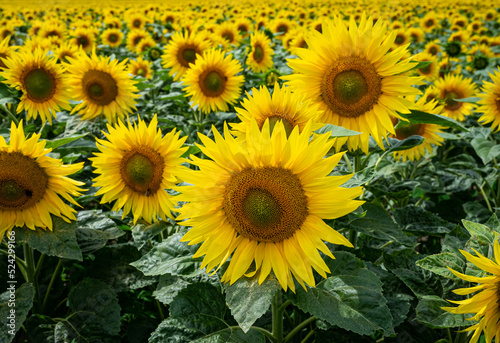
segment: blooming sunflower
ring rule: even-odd
[[[77,57],[80,51],[78,47],[74,45],[70,42],[66,41],[67,42],[62,42],[60,46],[57,48],[53,50],[53,55],[57,60],[60,63],[68,63],[68,57],[75,58]]]
[[[147,37],[148,37],[148,35],[147,31],[143,30],[130,30],[127,34],[126,44],[127,48],[130,52],[135,52],[137,46],[141,40]]]
[[[444,128],[438,125],[432,124],[407,124],[402,121],[402,125],[396,128],[394,137],[400,140],[403,140],[413,135],[417,135],[423,137],[424,141],[419,145],[409,149],[395,152],[393,157],[398,161],[401,157],[404,163],[407,159],[411,161],[418,160],[424,156],[426,152],[432,153],[432,145],[441,145],[444,140],[439,134]],[[426,97],[420,97],[416,104],[417,106],[421,106],[421,110],[429,113],[440,114],[443,108],[444,107],[439,105],[437,100],[433,100],[427,101]]]
[[[438,53],[442,52],[442,49],[437,40],[436,41],[432,41],[426,44],[425,49],[424,47],[424,52],[428,53],[434,56],[437,56],[438,54]]]
[[[87,53],[91,52],[94,47],[95,43],[95,34],[93,29],[83,28],[78,28],[70,33],[71,38],[72,36],[71,43],[80,48]]]
[[[439,98],[444,101],[443,115],[458,121],[464,121],[466,115],[470,115],[475,106],[473,103],[461,102],[454,100],[457,99],[472,97],[475,95],[475,87],[471,80],[472,79],[465,78],[461,75],[445,75],[445,77],[436,81],[435,86],[439,91]]]
[[[396,31],[386,34],[386,27],[380,19],[374,25],[372,19],[363,14],[359,26],[352,20],[348,28],[339,17],[323,26],[323,33],[312,31],[306,38],[308,49],[296,49],[299,59],[288,59],[289,66],[294,70],[294,74],[282,77],[295,89],[303,92],[325,111],[320,121],[364,133],[363,134],[337,140],[336,146],[338,150],[346,140],[349,150],[360,148],[367,154],[370,134],[383,149],[382,138],[389,132],[394,133],[391,116],[401,118],[397,112],[406,113],[415,106],[402,95],[415,95],[421,92],[411,85],[421,83],[421,77],[408,77],[405,73],[417,64],[408,59],[400,60],[407,52],[405,45],[387,53],[395,41]]]
[[[347,188],[338,187],[353,176],[327,176],[338,163],[343,152],[323,159],[333,144],[328,135],[320,135],[315,141],[310,141],[310,126],[299,133],[298,125],[287,138],[286,129],[279,121],[271,132],[268,120],[260,130],[255,119],[246,134],[246,145],[240,144],[231,136],[226,125],[223,138],[214,127],[215,142],[200,133],[204,146],[200,146],[201,151],[213,160],[206,160],[192,157],[192,163],[198,166],[199,170],[186,170],[182,177],[190,186],[178,187],[180,200],[189,202],[179,210],[178,220],[186,220],[180,224],[192,227],[180,241],[189,241],[190,245],[204,242],[193,257],[205,256],[202,263],[202,268],[206,267],[207,272],[221,265],[232,255],[229,265],[221,280],[232,284],[243,275],[252,275],[258,272],[260,284],[266,279],[272,270],[284,290],[295,288],[292,276],[305,288],[304,282],[311,286],[315,285],[312,268],[324,277],[329,270],[317,250],[333,258],[324,241],[353,247],[346,238],[324,223],[322,219],[334,219],[350,213],[364,202],[353,200],[362,193],[361,187]]]
[[[63,202],[62,198],[73,204],[78,205],[72,196],[79,196],[83,190],[78,187],[84,184],[66,177],[78,171],[83,167],[83,163],[64,165],[61,160],[46,156],[52,149],[45,149],[45,141],[38,141],[40,134],[34,134],[27,140],[24,134],[22,119],[18,126],[12,123],[9,145],[1,135],[0,138],[0,197],[0,242],[6,231],[10,231],[15,226],[26,226],[33,231],[37,227],[52,230],[52,223],[51,214],[58,216],[68,222],[76,219],[74,215],[75,210]]]
[[[100,152],[95,154],[96,157],[90,158],[98,176],[94,179],[95,187],[101,187],[95,195],[102,195],[101,204],[115,201],[112,210],[116,211],[123,208],[122,219],[132,210],[134,225],[140,217],[149,222],[160,219],[172,218],[170,211],[174,209],[174,204],[171,197],[166,190],[172,188],[177,181],[177,175],[182,168],[180,163],[184,161],[179,157],[188,149],[181,146],[187,137],[179,138],[180,132],[175,129],[163,137],[161,131],[157,126],[156,114],[148,127],[144,121],[139,119],[138,125],[126,125],[120,122],[114,127],[107,125],[109,133],[104,133],[108,140],[97,139],[97,146]]]
[[[138,57],[137,60],[129,60],[128,72],[134,75],[149,79],[151,79],[153,75],[153,72],[151,66],[151,62],[148,61],[143,59],[142,57]]]
[[[202,39],[194,34],[176,32],[171,37],[171,39],[162,56],[162,66],[165,68],[171,68],[169,75],[173,76],[176,81],[180,80],[180,79],[190,67],[190,64],[194,64],[198,56],[203,54],[203,53],[210,45],[209,41]]]
[[[182,79],[185,85],[186,96],[191,96],[192,106],[199,105],[200,110],[204,113],[220,110],[224,111],[228,110],[228,103],[233,103],[239,98],[241,90],[240,88],[244,81],[244,75],[235,75],[242,70],[241,65],[230,55],[224,56],[224,51],[213,49],[208,49],[204,55],[197,58],[195,63],[185,74]]]
[[[431,63],[424,67],[416,69],[417,73],[422,76],[428,81],[432,81],[439,77],[439,68],[438,61],[436,57],[428,53],[424,52],[423,52],[419,54],[418,55],[417,59],[421,61],[426,61]]]
[[[92,119],[103,113],[108,121],[113,123],[118,119],[123,120],[125,114],[136,108],[133,100],[139,97],[137,88],[125,69],[126,60],[119,63],[116,59],[111,61],[109,57],[97,56],[94,50],[90,57],[83,53],[76,59],[69,58],[71,64],[66,66],[69,73],[70,83],[74,98],[84,100],[74,107],[71,113],[79,113],[83,115],[82,119]]]
[[[262,31],[258,31],[250,35],[250,42],[251,50],[247,57],[246,62],[249,68],[253,71],[258,73],[260,72],[264,72],[273,67],[273,63],[272,56],[275,54],[271,46],[271,41]]]
[[[3,61],[3,59],[10,57],[13,52],[14,52],[14,48],[10,48],[9,43],[11,38],[10,36],[3,39],[0,43],[0,70],[7,67]]]
[[[500,128],[500,67],[492,74],[488,74],[493,82],[483,81],[484,83],[482,90],[484,92],[477,95],[482,99],[477,102],[480,106],[475,112],[484,113],[478,120],[479,123],[483,125],[488,123],[492,123],[490,128],[494,131],[498,131]]]
[[[494,337],[496,342],[500,342],[500,327],[498,323],[500,317],[499,308],[500,295],[498,291],[500,284],[500,245],[496,239],[494,245],[494,254],[495,260],[491,260],[474,250],[477,257],[465,251],[461,250],[460,251],[468,261],[486,272],[493,274],[485,277],[479,277],[463,274],[447,267],[453,274],[462,279],[469,282],[478,284],[472,287],[456,289],[453,292],[459,295],[469,295],[474,292],[480,291],[464,300],[457,301],[447,300],[460,306],[454,307],[442,307],[442,309],[455,314],[475,313],[475,316],[469,319],[479,322],[463,331],[475,331],[469,343],[476,343],[483,332],[487,342],[492,342]]]
[[[260,90],[253,88],[251,96],[247,91],[247,98],[241,104],[244,108],[235,108],[242,123],[230,124],[236,136],[244,136],[249,129],[253,118],[257,123],[258,127],[262,128],[267,119],[272,130],[278,120],[282,122],[287,133],[290,134],[295,126],[299,126],[299,132],[302,132],[306,125],[311,120],[316,123],[321,112],[318,109],[317,105],[311,105],[309,99],[305,99],[303,94],[292,93],[289,87],[280,88],[278,84],[275,84],[272,97],[267,87],[261,86]],[[313,130],[318,129],[323,125],[319,124],[313,125]]]
[[[115,48],[120,46],[123,40],[124,35],[122,31],[120,29],[114,28],[110,28],[105,30],[101,33],[101,40],[104,45],[108,45],[110,47]]]
[[[69,104],[68,82],[63,69],[52,56],[47,55],[46,51],[39,48],[33,52],[23,49],[9,58],[3,60],[7,67],[2,74],[5,79],[3,82],[17,89],[22,91],[21,100],[17,108],[18,113],[25,109],[27,113],[27,119],[40,117],[42,121],[52,123],[52,116],[56,117],[56,112],[61,109],[70,110],[71,108]]]

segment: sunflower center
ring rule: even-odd
[[[0,51],[0,68],[6,68],[6,66],[3,61],[2,59],[6,58],[8,56],[4,53],[1,53]]]
[[[21,210],[29,208],[36,204],[44,196],[48,181],[48,177],[44,170],[40,167],[36,161],[29,157],[25,156],[18,152],[0,152],[0,164],[2,167],[0,170],[0,210]]]
[[[447,93],[446,91],[444,98],[443,98],[446,105],[445,106],[446,109],[452,111],[456,110],[461,107],[462,103],[454,100],[455,99],[459,99],[463,97],[455,91],[448,91]]]
[[[120,169],[122,179],[129,188],[138,193],[149,196],[154,194],[160,189],[163,177],[164,161],[160,154],[159,154],[154,150],[146,146],[138,146],[125,154],[122,159]]]
[[[110,34],[108,37],[108,41],[112,43],[116,43],[118,40],[118,35],[116,34]]]
[[[438,51],[436,47],[432,46],[434,47],[432,47],[429,49],[429,53],[433,55],[436,55]]]
[[[226,84],[227,78],[218,70],[207,70],[201,74],[199,80],[199,84],[201,89],[205,96],[211,97],[215,97],[219,96],[224,92]]]
[[[278,122],[282,122],[287,136],[288,137],[291,133],[293,131],[294,125],[292,121],[285,117],[280,115],[273,115],[268,118],[269,120],[270,130],[271,134],[275,126]],[[262,129],[262,126],[264,122],[263,122],[261,126]]]
[[[421,68],[419,68],[419,70],[421,74],[426,75],[430,74],[432,70],[431,71],[431,66],[432,64],[433,63],[429,64]]]
[[[89,45],[89,39],[87,37],[81,36],[77,39],[79,45],[85,48],[86,47]]]
[[[117,84],[115,80],[111,75],[106,72],[95,70],[90,70],[86,72],[82,80],[82,85],[87,97],[96,104],[100,106],[105,106],[109,104],[117,98],[118,94],[118,89]]]
[[[233,43],[234,37],[234,36],[232,32],[228,31],[224,31],[221,36],[226,40],[231,43],[232,41]]]
[[[397,139],[402,140],[414,135],[419,135],[422,127],[422,124],[409,124],[411,125],[406,125],[399,127],[395,130],[396,136]]]
[[[348,57],[341,60],[334,62],[324,75],[321,86],[321,95],[325,104],[335,113],[344,117],[357,117],[367,112],[376,104],[381,92],[381,79],[373,65],[363,58],[357,57]]]
[[[264,167],[255,169],[249,168],[233,175],[226,185],[223,204],[226,216],[229,222],[239,234],[245,237],[262,242],[279,242],[289,238],[298,230],[308,215],[307,200],[298,177],[290,171],[279,167]]]
[[[395,42],[397,45],[401,45],[405,40],[404,36],[401,35],[397,35],[395,41]]]
[[[185,49],[182,53],[183,60],[189,63],[194,63],[196,59],[196,51],[193,49]]]
[[[35,102],[44,102],[51,99],[56,89],[56,81],[53,75],[48,71],[43,68],[38,68],[30,71],[25,75],[23,79],[27,97],[31,100]]]
[[[140,76],[144,76],[146,73],[144,68],[140,68],[136,71],[136,75]]]
[[[257,63],[259,63],[263,60],[264,56],[264,53],[262,47],[259,45],[257,45],[254,47],[253,58]]]
[[[483,56],[476,56],[474,59],[473,63],[476,70],[480,70],[484,69],[488,66],[489,62],[487,57]]]
[[[141,24],[141,21],[137,19],[133,21],[133,27],[136,28],[140,28]]]

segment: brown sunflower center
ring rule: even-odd
[[[429,49],[429,53],[432,55],[436,55],[438,51],[436,47],[434,46]]]
[[[144,68],[138,68],[136,72],[136,75],[141,76],[145,76],[146,74],[146,72]]]
[[[373,65],[363,58],[355,57],[348,57],[341,60],[334,62],[324,75],[321,86],[321,95],[325,104],[332,110],[332,112],[344,117],[357,117],[367,112],[376,104],[381,92],[381,79]]]
[[[108,41],[112,43],[116,43],[118,40],[118,35],[114,33],[110,34],[108,37]]]
[[[52,74],[48,71],[43,68],[37,68],[33,69],[26,73],[23,79],[24,86],[26,90],[26,94],[29,99],[35,102],[44,102],[51,99],[56,90],[56,80]]]
[[[400,45],[404,43],[405,39],[406,38],[402,35],[398,34],[396,37],[395,42],[397,45]]]
[[[81,36],[77,38],[78,44],[79,45],[83,47],[83,48],[87,47],[90,43],[90,40],[87,38],[89,37]]]
[[[120,171],[123,180],[129,188],[138,193],[149,196],[155,194],[161,187],[163,177],[164,161],[159,153],[147,146],[138,146],[125,154],[121,160]]]
[[[452,111],[459,109],[462,105],[462,103],[454,100],[455,99],[459,99],[463,97],[455,91],[446,91],[444,95],[443,99],[446,105],[445,104],[445,109]]]
[[[402,140],[414,135],[421,135],[421,129],[423,129],[423,125],[421,124],[408,124],[410,125],[406,125],[399,127],[395,130],[396,136],[397,139]]]
[[[234,41],[234,34],[230,31],[226,31],[222,32],[221,36],[226,40],[231,43]]]
[[[205,96],[212,97],[216,97],[221,95],[224,91],[226,87],[227,77],[224,76],[223,73],[218,70],[212,70],[208,69],[201,74],[199,80],[199,84],[202,91]]]
[[[249,168],[233,175],[226,185],[223,204],[225,213],[229,222],[238,233],[247,238],[263,242],[279,242],[289,238],[298,230],[308,215],[307,200],[298,177],[290,171],[279,167],[265,167],[253,169]]]
[[[105,106],[109,104],[117,98],[118,94],[118,89],[117,84],[114,78],[108,73],[103,71],[93,70],[88,70],[85,74],[82,80],[82,86],[84,91],[86,95],[91,101],[100,106]]]
[[[39,165],[36,161],[29,157],[25,156],[18,152],[6,152],[0,152],[0,164],[3,168],[0,168],[0,210],[21,210],[29,208],[36,204],[44,196],[48,181],[48,177],[44,170]]]
[[[432,71],[432,63],[429,64],[421,68],[419,68],[419,72],[423,75],[429,75]]]
[[[189,45],[181,49],[179,49],[178,56],[178,60],[180,64],[184,67],[189,68],[189,64],[191,63],[195,63],[196,59],[196,55],[200,53],[196,48],[195,46]]]
[[[263,60],[264,56],[264,52],[262,47],[258,44],[256,44],[254,48],[253,57],[254,60],[258,63],[259,63]]]
[[[7,67],[3,61],[2,59],[6,58],[7,56],[7,54],[5,53],[0,52],[0,68],[5,68]]]
[[[141,22],[142,24],[141,20],[136,19],[136,20],[133,21],[133,27],[136,28],[140,28],[141,26]]]
[[[290,119],[282,115],[278,114],[273,115],[269,117],[270,132],[272,132],[273,131],[275,126],[278,122],[282,122],[286,133],[288,138],[291,133],[292,132],[295,125],[294,124]],[[263,125],[265,120],[264,120],[260,126],[261,129]]]

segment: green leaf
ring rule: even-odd
[[[193,154],[195,154],[201,151],[201,149],[197,146],[193,145],[189,145],[188,149],[187,151],[183,153],[181,157],[188,157]]]
[[[424,323],[432,328],[437,329],[449,328],[465,326],[469,326],[473,324],[473,322],[465,320],[465,315],[454,314],[443,310],[442,307],[454,307],[454,305],[437,296],[428,295],[421,297],[416,309],[416,320],[420,322]]]
[[[476,153],[481,159],[484,164],[487,164],[494,159],[500,155],[500,145],[496,144],[492,141],[491,141],[486,138],[478,137],[472,139],[471,144],[474,149]]]
[[[299,288],[295,294],[288,294],[291,301],[301,310],[311,314],[320,319],[325,320],[329,323],[354,332],[361,335],[370,335],[382,329],[385,336],[393,334],[392,319],[386,300],[382,293],[382,284],[374,273],[366,269],[357,268],[348,274],[332,276],[321,282],[314,288],[310,288],[306,291]]]
[[[173,317],[185,317],[200,314],[207,314],[217,318],[223,318],[226,310],[225,300],[220,290],[208,283],[200,283],[192,284],[180,291],[173,301],[170,305],[170,315]]]
[[[136,261],[130,264],[149,276],[154,275],[160,275],[167,274],[185,276],[194,276],[205,272],[200,269],[202,258],[193,259],[193,255],[197,249],[197,246],[190,246],[184,242],[180,242],[180,238],[183,236],[182,232],[171,236],[156,246],[149,252]]]
[[[216,332],[201,338],[195,340],[192,342],[201,343],[223,343],[227,342],[234,343],[265,343],[267,340],[263,333],[255,329],[251,329],[247,332],[244,332],[238,329],[230,327]]]
[[[459,272],[464,273],[466,265],[465,261],[454,253],[444,252],[446,253],[442,253],[429,256],[416,262],[416,264],[420,267],[433,272],[441,276],[451,279],[458,279],[447,267],[449,267]]]
[[[139,250],[146,244],[154,237],[162,232],[169,227],[168,223],[164,221],[160,221],[152,224],[153,225],[147,225],[143,223],[139,223],[135,225],[131,228],[132,232],[132,236],[134,240],[134,243]]]
[[[359,135],[362,133],[356,131],[350,130],[343,127],[330,124],[326,124],[326,125],[319,129],[315,131],[315,133],[320,134],[330,133],[332,138],[333,137],[346,137]]]
[[[86,132],[85,134],[69,137],[67,137],[55,140],[49,141],[47,139],[46,144],[46,146],[47,150],[49,148],[55,149],[61,146],[77,140],[86,136],[87,134]]]
[[[460,102],[475,103],[481,100],[481,98],[477,97],[466,97],[468,98],[452,99],[455,101]]]
[[[410,246],[416,245],[413,239],[405,235],[401,229],[383,209],[370,203],[366,203],[361,206],[367,213],[361,218],[355,218],[348,223],[348,227],[369,236],[384,240],[387,242],[398,242]]]
[[[394,217],[397,223],[403,227],[403,231],[419,236],[424,236],[428,235],[441,236],[451,231],[454,225],[442,219],[434,214],[414,205],[409,205],[402,208],[399,208],[394,211]]]
[[[423,137],[415,135],[413,135],[403,140],[397,140],[395,144],[391,145],[389,149],[384,153],[387,154],[398,151],[407,150],[419,145],[423,143],[424,139]]]
[[[25,283],[16,289],[16,283],[11,283],[6,286],[7,291],[1,295],[0,310],[0,341],[5,343],[10,342],[14,339],[15,335],[25,321],[33,305],[33,300],[35,293],[35,287],[30,283]]]
[[[421,111],[415,110],[411,110],[410,109],[411,113],[397,113],[402,117],[409,120],[409,123],[414,124],[434,124],[439,125],[444,127],[448,127],[456,129],[460,131],[469,131],[466,128],[456,121],[450,118],[440,115],[428,113]],[[402,121],[399,122],[402,123]]]
[[[82,252],[88,252],[97,250],[105,246],[108,240],[117,238],[125,234],[116,224],[116,223],[105,215],[103,215],[101,210],[91,210],[87,211],[79,211],[77,215],[77,225],[75,230],[78,243]]]
[[[419,298],[426,295],[436,295],[441,296],[443,293],[442,285],[439,278],[431,272],[423,269],[414,264],[410,267],[404,268],[390,268],[391,272],[405,284]],[[417,259],[418,257],[414,255],[413,259]]]
[[[244,332],[247,332],[254,323],[258,319],[267,312],[272,302],[274,295],[281,290],[281,286],[276,280],[272,279],[265,280],[260,286],[258,282],[258,275],[252,278],[242,277],[233,284],[226,283],[224,287],[226,295],[226,300],[233,316]]]
[[[72,324],[68,326],[79,336],[84,337],[95,337],[100,335],[107,336],[113,336],[118,335],[120,328],[120,307],[117,296],[114,290],[104,283],[98,280],[86,278],[76,285],[70,292],[68,296],[68,307],[72,310],[72,314],[66,318],[66,323]]]
[[[160,281],[153,294],[156,299],[167,305],[168,305],[174,300],[178,293],[192,283],[192,282],[183,277],[166,274],[160,276]]]
[[[83,259],[82,253],[77,242],[75,230],[77,223],[73,222],[68,223],[59,217],[52,216],[53,226],[52,231],[39,229],[35,230],[31,230],[25,227],[21,228],[15,228],[17,243],[27,243],[33,248],[49,256],[56,256],[60,258],[73,259],[80,261],[84,260]]]

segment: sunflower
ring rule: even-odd
[[[418,55],[417,60],[430,62],[431,63],[426,66],[421,68],[416,69],[417,73],[421,76],[422,76],[428,81],[432,81],[439,77],[439,66],[436,57],[430,54],[423,52]]]
[[[404,46],[410,43],[411,41],[411,37],[403,30],[398,30],[396,36],[393,46],[396,48],[402,46]]]
[[[250,70],[251,70],[257,73],[264,72],[273,67],[273,63],[272,56],[275,54],[271,46],[271,41],[262,31],[258,31],[250,35],[250,42],[251,50],[247,57],[246,62]]]
[[[171,36],[171,40],[165,49],[164,53],[162,56],[162,66],[165,68],[171,68],[169,75],[173,76],[177,82],[186,72],[190,68],[190,64],[194,64],[197,58],[204,53],[205,50],[209,48],[210,43],[206,40],[201,39],[201,37],[194,34],[176,32]]]
[[[14,48],[9,47],[10,38],[12,37],[7,37],[1,41],[0,44],[0,70],[6,68],[6,66],[3,60],[3,59],[11,57],[12,53],[14,52]]]
[[[230,124],[232,128],[237,136],[244,136],[249,129],[253,118],[257,123],[258,127],[262,129],[265,121],[268,120],[272,129],[278,121],[282,122],[288,135],[289,135],[295,126],[299,126],[299,132],[302,132],[308,122],[311,120],[315,123],[321,113],[316,105],[310,105],[310,100],[306,100],[303,94],[292,93],[289,87],[280,88],[278,84],[275,84],[272,97],[267,87],[261,86],[260,90],[253,88],[251,96],[247,91],[247,98],[241,104],[243,108],[236,107],[236,111],[241,122],[236,124]],[[314,125],[313,130],[318,129],[323,125],[320,124]]]
[[[458,301],[447,300],[459,306],[456,307],[442,307],[443,310],[456,314],[465,314],[470,313],[475,314],[471,319],[479,322],[463,331],[474,331],[469,343],[476,343],[484,331],[485,342],[492,342],[494,337],[496,342],[500,341],[499,310],[500,295],[498,290],[500,286],[500,245],[495,238],[494,247],[494,260],[486,257],[474,250],[477,256],[474,256],[466,251],[460,250],[467,260],[484,271],[493,275],[479,277],[463,274],[448,267],[451,272],[460,279],[476,284],[474,287],[456,289],[453,292],[459,295],[467,295],[467,299]],[[479,292],[471,296],[469,295],[475,292]]]
[[[71,108],[69,104],[68,82],[61,65],[57,64],[56,59],[48,55],[43,49],[37,49],[33,52],[23,49],[10,58],[4,59],[6,68],[1,75],[6,79],[3,82],[14,88],[22,91],[21,101],[17,107],[18,113],[25,109],[27,113],[27,119],[40,117],[43,123],[47,121],[52,124],[52,116],[56,117],[56,112],[61,109],[70,110]]]
[[[227,21],[225,21],[217,26],[216,35],[217,36],[225,40],[227,44],[231,44],[238,45],[240,39],[240,35],[238,30],[235,24]]]
[[[107,45],[112,48],[115,48],[120,46],[123,41],[124,34],[123,33],[120,29],[114,28],[110,28],[105,30],[101,33],[101,40],[103,45]]]
[[[455,101],[455,99],[467,98],[475,96],[475,87],[471,80],[472,79],[465,78],[461,75],[445,75],[445,77],[436,81],[435,85],[439,92],[439,97],[444,103],[443,115],[459,121],[464,121],[466,115],[470,115],[475,105],[471,103]]]
[[[82,28],[78,28],[73,31],[69,34],[72,38],[70,42],[74,45],[81,48],[87,53],[91,52],[95,44],[95,35],[93,29]]]
[[[420,27],[422,27],[426,32],[430,32],[435,29],[439,28],[438,20],[436,15],[433,11],[429,11],[420,21]]]
[[[424,52],[431,54],[429,55],[437,56],[438,54],[438,53],[442,52],[442,48],[441,47],[438,43],[438,41],[432,41],[428,43],[427,43],[424,49]]]
[[[423,30],[419,27],[410,27],[412,28],[408,28],[407,32],[408,34],[411,38],[413,43],[419,43],[424,42],[425,34]]]
[[[130,52],[135,52],[137,46],[141,40],[149,36],[147,32],[148,31],[140,30],[130,30],[127,34],[126,44],[127,48]]]
[[[74,98],[83,101],[74,107],[71,113],[81,113],[83,120],[92,119],[102,114],[104,114],[109,123],[113,123],[118,119],[123,120],[125,114],[135,108],[134,99],[138,98],[137,89],[125,69],[126,60],[119,63],[116,59],[110,61],[110,57],[97,56],[94,49],[90,57],[83,53],[76,59],[69,58],[71,64],[66,65],[69,74],[70,84]]]
[[[148,37],[143,38],[137,45],[135,50],[136,54],[140,54],[144,53],[150,49],[156,47],[156,41],[150,36],[146,36]]]
[[[97,139],[97,146],[100,152],[95,154],[96,157],[90,158],[98,176],[94,180],[94,186],[100,188],[95,195],[103,195],[101,203],[115,202],[111,211],[117,211],[123,208],[122,219],[132,210],[134,225],[140,217],[149,222],[156,221],[160,219],[173,218],[171,212],[174,208],[172,197],[166,190],[172,188],[177,181],[177,175],[182,169],[181,164],[184,160],[179,157],[188,149],[181,146],[187,137],[179,138],[180,132],[175,129],[163,137],[155,115],[148,127],[140,118],[137,124],[127,126],[120,121],[115,128],[108,124],[108,134],[105,133],[107,140]]]
[[[80,49],[76,46],[71,43],[66,41],[67,42],[62,42],[60,46],[53,51],[53,55],[57,60],[60,63],[67,63],[69,62],[68,58],[77,58],[80,52]]]
[[[353,176],[327,176],[338,163],[343,152],[323,159],[333,144],[327,135],[320,135],[315,141],[310,141],[310,124],[300,133],[297,125],[288,138],[282,122],[277,122],[271,134],[269,121],[265,122],[261,130],[254,119],[246,135],[246,145],[240,144],[230,135],[226,125],[224,138],[214,129],[215,142],[200,133],[204,146],[200,146],[201,151],[213,160],[200,159],[192,156],[192,164],[199,166],[199,171],[189,170],[182,174],[182,179],[193,186],[177,187],[181,194],[178,200],[190,202],[179,210],[178,220],[186,220],[180,224],[192,227],[181,240],[194,244],[203,243],[193,257],[205,256],[201,265],[208,271],[220,266],[232,255],[229,265],[221,280],[232,284],[243,275],[259,274],[259,283],[263,282],[272,271],[283,288],[295,290],[293,277],[305,288],[304,282],[314,287],[313,267],[323,278],[330,272],[317,250],[333,258],[330,251],[323,241],[353,247],[346,238],[324,223],[322,219],[334,219],[350,213],[364,202],[354,200],[362,193],[361,187],[347,188],[338,187]]]
[[[76,219],[74,215],[75,210],[63,202],[62,198],[73,204],[79,206],[72,196],[79,196],[83,183],[70,179],[67,175],[73,174],[83,168],[83,163],[64,165],[61,160],[52,158],[47,155],[52,149],[45,149],[45,141],[38,141],[40,134],[34,134],[27,140],[24,134],[22,119],[18,126],[11,124],[10,144],[7,144],[4,138],[0,136],[0,194],[0,242],[5,232],[16,226],[20,227],[25,226],[34,231],[36,227],[52,230],[52,221],[51,214],[58,216],[68,222]]]
[[[493,82],[484,81],[483,80],[484,84],[482,88],[483,93],[476,95],[482,99],[476,103],[481,106],[475,111],[484,114],[477,120],[483,125],[488,123],[492,123],[491,126],[492,131],[498,131],[500,128],[500,68],[492,74],[488,74]]]
[[[151,62],[148,61],[143,59],[142,57],[138,57],[136,61],[132,60],[129,60],[128,72],[133,75],[142,77],[147,79],[151,79],[153,75],[153,72],[151,68]]]
[[[364,133],[360,135],[338,139],[336,145],[337,150],[347,141],[349,150],[360,148],[367,154],[370,134],[382,149],[382,139],[388,132],[395,133],[390,116],[400,117],[397,112],[408,113],[415,105],[402,96],[421,94],[413,85],[421,83],[421,78],[408,76],[404,74],[414,67],[416,62],[400,59],[407,53],[406,46],[400,47],[391,52],[387,53],[394,42],[397,33],[393,31],[386,35],[386,27],[380,19],[373,25],[372,19],[363,14],[359,27],[352,20],[347,28],[342,20],[337,16],[334,21],[323,24],[323,34],[313,31],[305,38],[309,49],[296,49],[299,59],[288,59],[289,66],[294,70],[294,74],[283,77],[294,89],[305,92],[307,96],[320,105],[324,113],[320,121]]]
[[[241,92],[240,88],[244,82],[244,75],[235,75],[243,70],[241,66],[231,55],[224,56],[224,52],[214,49],[208,49],[204,55],[197,58],[195,64],[185,74],[182,79],[185,85],[186,96],[191,96],[192,106],[198,105],[200,110],[204,113],[220,110],[224,111],[228,110],[228,103],[234,103],[239,97]]]
[[[444,140],[439,134],[444,128],[438,125],[432,124],[408,124],[404,122],[400,122],[400,125],[395,128],[395,133],[394,137],[400,140],[403,140],[413,135],[417,135],[423,137],[424,139],[423,143],[410,149],[394,152],[394,158],[399,160],[401,157],[404,163],[407,159],[411,161],[418,160],[425,156],[426,151],[432,154],[433,145],[441,145]],[[417,106],[421,106],[421,110],[429,113],[438,114],[442,111],[443,106],[438,105],[438,100],[433,100],[427,101],[426,97],[421,97],[416,103]]]

